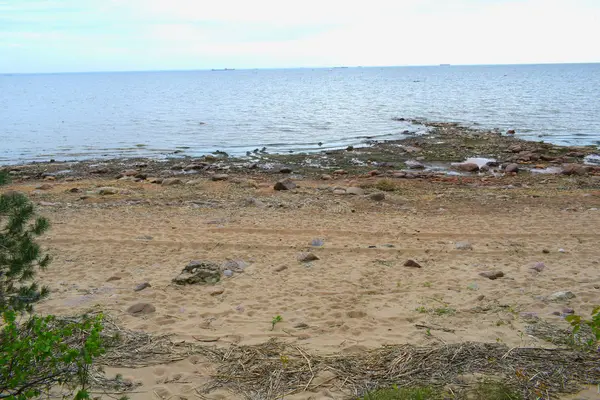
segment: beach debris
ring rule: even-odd
[[[309,325],[303,322],[301,322],[294,325],[295,330],[296,329],[305,329],[309,328]]]
[[[309,262],[319,260],[320,258],[314,254],[309,252],[303,252],[305,253],[300,253],[297,258],[300,262]]]
[[[206,261],[192,261],[186,266],[178,276],[173,279],[173,283],[181,285],[192,284],[214,284],[220,280],[220,273],[221,269],[219,265],[215,263]]]
[[[145,315],[153,313],[157,310],[156,309],[152,304],[146,303],[136,303],[128,308],[127,311],[130,315],[137,316]]]
[[[542,262],[536,262],[534,266],[530,267],[530,269],[534,270],[537,272],[542,272],[546,267],[544,263]]]
[[[518,173],[520,169],[518,164],[513,163],[508,165],[505,168],[505,173]]]
[[[177,178],[167,178],[161,181],[162,185],[165,186],[179,185],[183,183],[181,179]]]
[[[477,301],[481,301],[485,299],[485,296],[483,295],[479,295],[476,299]]]
[[[369,198],[374,201],[383,201],[385,198],[385,194],[381,192],[377,192],[370,195]]]
[[[491,280],[495,280],[499,278],[504,277],[505,274],[501,271],[485,271],[478,274],[481,276],[487,278]]]
[[[471,243],[467,241],[460,241],[462,242],[458,242],[455,244],[455,248],[458,250],[472,250],[473,248]]]
[[[274,186],[274,190],[281,191],[291,190],[296,188],[297,186],[291,179],[287,178],[277,182]]]
[[[467,289],[475,291],[479,290],[479,287],[477,283],[473,282],[471,283],[467,286]]]
[[[316,238],[311,240],[311,246],[316,247],[322,247],[324,244],[324,240],[320,238]]]
[[[228,180],[229,176],[226,174],[216,174],[211,177],[212,182],[213,181],[224,181]]]
[[[346,194],[351,195],[363,196],[365,194],[363,189],[358,187],[350,187],[345,190]]]
[[[560,291],[552,294],[548,297],[548,300],[553,301],[564,301],[572,299],[576,297],[575,294],[570,291]]]
[[[151,287],[151,284],[148,282],[144,282],[139,284],[134,288],[135,293],[136,292],[138,292],[150,287]]]
[[[418,263],[415,261],[411,259],[408,259],[404,264],[405,267],[416,268],[422,268],[422,266]]]

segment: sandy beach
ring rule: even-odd
[[[273,184],[291,174],[257,172],[250,176],[230,171],[219,181],[211,171],[183,177],[181,182],[169,185],[104,176],[82,176],[75,179],[17,179],[8,189],[28,193],[53,226],[41,242],[55,258],[50,268],[39,277],[53,290],[49,299],[37,307],[38,312],[70,315],[96,308],[112,316],[126,329],[173,335],[173,340],[226,348],[232,345],[258,345],[275,338],[318,354],[351,354],[390,345],[434,346],[470,342],[501,343],[509,347],[555,348],[554,344],[530,333],[533,319],[568,330],[563,317],[572,310],[586,317],[600,300],[599,261],[600,183],[593,171],[585,176],[539,174],[477,173],[456,177],[425,176],[407,180],[370,165],[363,173],[331,174],[326,178],[294,171],[291,178],[298,186],[292,190],[276,191]],[[108,368],[138,384],[131,399],[200,399],[197,389],[210,381],[216,365],[199,355],[175,363],[135,369]],[[241,267],[214,285],[176,285],[172,281],[189,262],[196,260]],[[349,392],[320,375],[304,391],[285,398],[296,399],[348,398]],[[242,394],[223,388],[201,395],[209,399],[243,398]],[[598,399],[593,386],[573,398]],[[149,305],[144,312],[132,314],[130,307],[141,302]],[[552,300],[553,293],[571,291],[576,297]],[[319,258],[309,262],[299,261],[299,256],[308,251]],[[483,275],[500,272],[503,276],[493,280]],[[115,189],[113,194],[100,194],[106,186]],[[147,282],[150,286],[136,292],[135,287]],[[273,326],[275,316],[282,319]]]

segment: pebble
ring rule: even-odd
[[[349,311],[346,315],[350,318],[362,318],[366,316],[367,314],[363,311]]]
[[[152,304],[146,303],[138,303],[129,307],[127,310],[128,313],[134,316],[138,316],[143,315],[154,313],[156,309]]]
[[[281,272],[289,268],[287,266],[283,265],[284,266],[280,266],[274,269],[276,270],[273,271],[277,272]]]
[[[314,253],[307,252],[309,253],[300,253],[297,258],[298,258],[299,261],[303,262],[307,262],[319,260],[319,257],[313,254]]]
[[[234,271],[228,270],[224,270],[223,273],[224,276],[228,277],[232,277],[234,273],[232,272]]]
[[[381,192],[376,192],[378,193],[374,193],[369,196],[371,200],[376,201],[383,201],[385,198],[385,194]]]
[[[322,247],[324,244],[324,240],[319,238],[316,238],[311,241],[311,246],[316,247]]]
[[[530,268],[530,269],[534,270],[538,272],[542,272],[546,267],[544,263],[542,262],[536,262],[535,265]]]
[[[225,289],[221,287],[217,287],[212,289],[211,289],[209,293],[211,296],[215,296],[220,295],[224,293]]]
[[[109,277],[106,281],[107,282],[117,281],[122,279],[121,277],[117,276],[111,276],[113,277]]]
[[[485,296],[483,295],[479,295],[476,299],[478,300],[476,301],[481,301],[485,299]]]
[[[293,172],[292,168],[287,167],[284,167],[280,168],[279,172],[282,173],[288,174]]]
[[[345,190],[346,194],[353,195],[362,196],[365,194],[363,189],[358,187],[350,187]]]
[[[330,180],[332,179],[331,175],[326,174],[322,174],[324,175],[321,175],[320,179],[323,180]]]
[[[558,252],[562,253],[566,253],[566,250],[562,248],[561,248],[557,250],[559,251]]]
[[[223,181],[228,180],[229,176],[226,174],[216,174],[211,177],[212,181]]]
[[[562,311],[563,314],[574,314],[575,312],[573,308],[563,308]]]
[[[102,187],[98,189],[97,192],[100,195],[112,195],[117,194],[119,193],[119,189],[114,187]]]
[[[144,282],[139,284],[134,288],[135,293],[136,292],[138,292],[150,287],[151,287],[151,284],[147,282]]]
[[[334,189],[332,193],[336,195],[344,195],[346,194],[346,190],[344,189]]]
[[[563,301],[575,298],[575,294],[569,291],[559,291],[561,292],[556,292],[552,294],[548,297],[548,300],[553,301]]]
[[[542,252],[545,254],[549,254],[550,252],[551,251],[547,249],[543,249]]]
[[[49,190],[53,188],[53,185],[49,184],[43,184],[36,187],[37,190]]]
[[[411,259],[408,259],[404,264],[405,267],[416,268],[422,268],[422,266],[418,263],[415,261]]]
[[[458,250],[472,250],[472,246],[470,242],[466,241],[462,241],[464,242],[458,242],[455,244],[455,248]]]
[[[484,271],[486,272],[481,272],[479,275],[483,277],[487,278],[491,280],[495,280],[499,278],[504,277],[504,273],[501,271]]]
[[[538,319],[538,317],[536,313],[534,312],[521,312],[520,315],[522,318],[527,319]]]

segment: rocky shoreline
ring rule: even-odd
[[[229,174],[239,175],[282,174],[294,179],[311,178],[320,178],[324,180],[347,175],[377,176],[402,179],[468,176],[493,177],[517,175],[527,177],[557,175],[600,178],[600,160],[596,146],[562,146],[541,142],[526,141],[517,138],[509,132],[505,134],[495,131],[485,131],[464,127],[456,123],[444,123],[413,121],[428,128],[429,134],[392,141],[373,141],[366,147],[313,153],[283,154],[251,153],[246,157],[230,157],[223,151],[197,158],[185,156],[161,160],[142,158],[124,158],[101,161],[51,162],[6,166],[16,183],[31,180],[62,180],[69,181],[87,178],[104,178],[170,184],[176,184],[202,177],[209,177],[214,180],[227,180]]]

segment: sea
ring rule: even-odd
[[[426,129],[409,121],[414,118],[435,121],[459,122],[467,126],[485,129],[516,130],[517,137],[568,145],[600,145],[600,64],[551,64],[547,65],[434,66],[420,67],[355,67],[347,68],[173,71],[39,74],[0,74],[0,164],[55,160],[103,159],[125,157],[151,157],[162,158],[185,155],[197,156],[222,150],[234,156],[262,148],[271,153],[306,152],[365,145],[375,140],[395,140],[411,135],[426,134]]]

